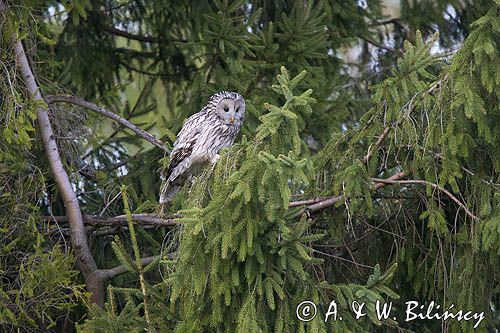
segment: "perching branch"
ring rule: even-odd
[[[93,103],[89,102],[77,97],[71,96],[58,96],[52,95],[46,97],[45,100],[47,104],[52,104],[58,102],[64,102],[80,106],[86,109],[93,111],[113,120],[135,132],[138,136],[146,140],[157,147],[168,153],[171,151],[168,148],[162,141],[158,139],[153,135],[143,130],[129,121],[120,116],[101,107]]]
[[[84,216],[83,218],[85,226],[103,227],[108,226],[112,226],[127,225],[127,215],[120,215],[118,216],[111,217],[89,216]],[[166,219],[160,218],[152,214],[131,214],[133,222],[141,225],[164,226],[170,226],[177,225],[177,222],[175,222],[175,218],[170,218]],[[49,222],[53,222],[64,223],[68,222],[68,218],[65,216],[45,216],[44,219]]]
[[[92,293],[94,302],[100,301],[99,297],[103,297],[104,285],[89,280],[90,275],[97,270],[97,266],[92,256],[87,242],[83,220],[77,197],[73,189],[66,171],[63,166],[47,111],[46,107],[37,107],[37,119],[42,140],[46,156],[48,160],[51,171],[65,206],[67,216],[71,231],[71,242],[76,259],[76,263],[84,278],[87,290]],[[21,42],[13,37],[12,43],[16,59],[16,63],[26,86],[29,97],[37,101],[43,101],[42,95],[33,73]],[[5,11],[6,7],[3,0],[0,0],[0,11]]]
[[[450,192],[444,188],[438,185],[428,181],[424,180],[407,180],[387,179],[371,178],[372,182],[378,183],[377,186],[384,184],[419,184],[428,185],[444,193],[452,200],[456,203],[462,208],[463,208],[467,215],[469,215],[472,219],[477,220],[478,218],[458,199]]]

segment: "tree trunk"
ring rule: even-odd
[[[46,107],[37,107],[37,119],[43,143],[44,148],[50,167],[51,171],[63,200],[71,231],[71,242],[77,265],[85,281],[86,288],[92,295],[92,302],[102,305],[104,301],[104,283],[99,274],[94,274],[98,269],[89,249],[82,216],[77,197],[74,192],[67,173],[62,163],[51,125]],[[26,55],[21,41],[12,37],[12,45],[15,53],[16,63],[27,89],[30,98],[35,100],[44,102],[41,92],[37,84]],[[6,11],[6,7],[4,1],[0,0],[0,12]]]

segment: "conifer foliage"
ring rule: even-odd
[[[145,1],[90,0],[66,1],[0,1],[0,293],[0,331],[157,332],[301,332],[472,331],[475,321],[405,320],[405,301],[417,301],[486,314],[476,331],[489,333],[500,327],[500,33],[499,4],[493,1],[402,1],[400,17],[383,17],[384,1],[249,1],[245,0]],[[216,165],[207,167],[166,206],[158,206],[159,174],[184,119],[199,110],[213,92],[223,90],[239,91],[245,98],[248,112],[242,132],[232,147],[223,149]],[[307,300],[318,306],[314,320],[299,321],[297,306]],[[47,151],[46,126],[37,126],[41,114],[46,114],[57,150]],[[392,315],[385,319],[377,317],[376,300],[393,303]],[[54,169],[54,158],[61,164],[71,186],[64,187]],[[365,303],[363,316],[357,319],[352,302]],[[327,317],[333,300],[342,320]],[[26,66],[33,70],[36,80],[27,80]],[[82,219],[74,219],[75,202]],[[68,192],[77,199],[68,202]]]
[[[304,115],[312,112],[311,89],[294,96],[295,85],[305,76],[305,71],[292,79],[283,67],[278,79],[278,84],[272,87],[285,103],[280,106],[266,104],[267,113],[260,117],[262,123],[257,129],[255,140],[242,142],[225,155],[206,184],[197,184],[189,201],[196,204],[188,210],[180,212],[186,219],[179,251],[179,257],[175,272],[171,278],[172,288],[170,299],[181,314],[181,321],[178,327],[179,331],[194,330],[201,327],[214,328],[224,331],[237,327],[239,332],[278,331],[294,331],[305,326],[295,319],[295,305],[306,299],[325,300],[316,289],[321,282],[311,275],[310,269],[322,261],[313,258],[309,244],[325,236],[310,230],[311,220],[288,209],[292,194],[307,186],[312,174],[306,146],[300,138],[299,128]],[[381,297],[379,293],[359,285],[344,286],[350,296],[358,290],[369,293],[371,297]],[[325,329],[318,319],[309,329]],[[375,279],[380,279],[380,271]]]

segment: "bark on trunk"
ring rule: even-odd
[[[71,230],[71,242],[77,265],[85,281],[87,290],[92,294],[92,302],[102,305],[104,301],[104,281],[99,278],[99,274],[94,274],[97,270],[97,266],[91,254],[85,233],[85,229],[82,216],[77,197],[74,192],[67,173],[62,163],[51,125],[46,107],[38,107],[37,112],[37,119],[43,143],[44,148],[50,167],[53,176],[64,203],[65,208]],[[12,44],[16,59],[16,64],[25,84],[30,98],[45,103],[38,85],[33,74],[21,41],[12,37]],[[4,1],[0,0],[0,12],[6,11],[6,7]]]

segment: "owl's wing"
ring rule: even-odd
[[[193,136],[186,141],[184,141],[173,150],[170,158],[170,162],[168,168],[162,176],[162,178],[167,180],[168,182],[172,182],[187,169],[188,169],[191,163],[186,163],[191,155],[193,148],[196,143],[197,136]]]
[[[198,138],[199,138],[200,128],[203,118],[203,113],[200,112],[191,116],[187,119],[178,135],[177,140],[175,141],[173,149],[170,156],[170,162],[166,171],[162,174],[162,178],[167,180],[167,184],[174,182],[176,178],[184,173],[191,165],[191,161],[190,157]]]

